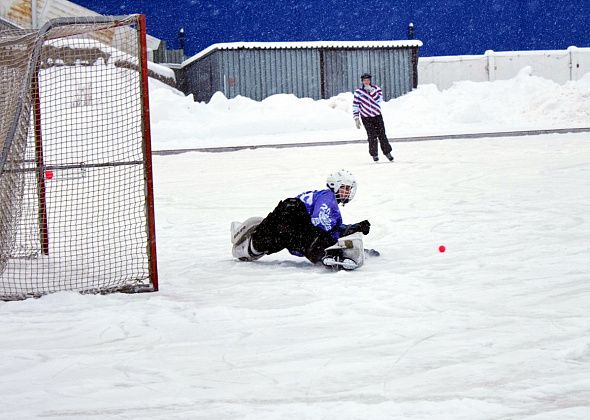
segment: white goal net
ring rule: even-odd
[[[155,242],[145,40],[145,18],[140,15],[129,16],[55,19],[37,31],[12,30],[0,31],[0,227],[0,299],[19,299],[62,290],[93,292],[157,290]]]

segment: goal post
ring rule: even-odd
[[[0,116],[0,300],[20,299],[65,290],[93,293],[158,291],[148,92],[148,68],[144,15],[56,18],[37,30],[0,30],[0,104],[3,110]]]

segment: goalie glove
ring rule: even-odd
[[[358,223],[349,225],[347,227],[344,231],[342,235],[343,236],[347,236],[357,232],[360,232],[366,235],[370,232],[370,228],[371,224],[368,220],[365,220]]]

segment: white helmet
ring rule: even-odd
[[[357,186],[355,178],[352,173],[346,170],[340,170],[327,176],[327,186],[335,193],[338,204],[345,204],[351,201],[355,195]],[[346,187],[342,189],[342,191],[340,187]]]

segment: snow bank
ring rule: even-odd
[[[590,74],[577,81],[568,82],[563,85],[532,75],[530,67],[525,67],[514,79],[489,82],[458,82],[448,89],[440,91],[433,85],[422,85],[411,93],[383,104],[384,119],[389,137],[393,137],[552,128],[585,127],[590,119]],[[351,140],[365,138],[365,132],[354,129],[351,110],[352,93],[344,93],[326,100],[301,99],[289,94],[274,95],[262,101],[256,101],[243,97],[228,99],[220,92],[216,93],[209,103],[193,102],[194,98],[152,82],[150,92],[151,112],[154,149],[190,148],[318,141]]]
[[[417,133],[440,134],[451,133],[499,131],[530,129],[534,127],[555,128],[584,127],[588,125],[590,114],[590,73],[577,81],[571,81],[562,85],[552,81],[532,75],[532,67],[524,67],[514,79],[489,82],[474,82],[468,81],[456,82],[448,89],[440,91],[433,85],[424,85],[407,95],[388,102],[383,108],[390,136],[396,136],[396,132],[410,135]]]

